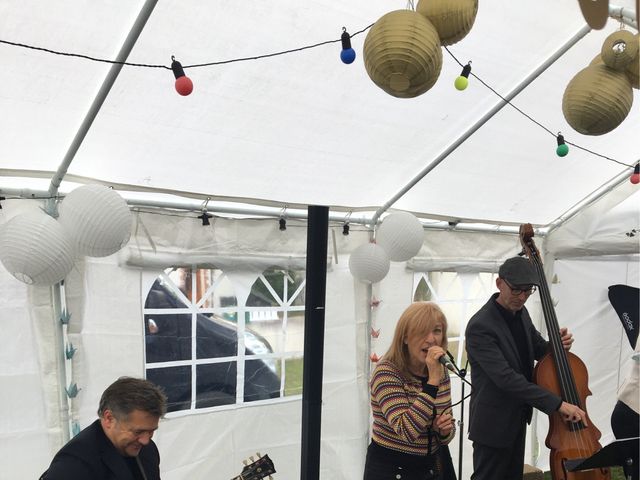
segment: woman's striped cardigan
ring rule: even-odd
[[[382,359],[374,369],[370,384],[371,390],[371,404],[373,417],[372,438],[378,445],[397,451],[414,455],[426,456],[431,448],[431,454],[436,452],[439,444],[448,444],[455,436],[455,428],[445,437],[440,437],[435,431],[431,434],[432,440],[429,446],[429,431],[436,414],[449,413],[451,405],[450,380],[446,368],[435,397],[423,392],[421,380],[414,377],[407,379],[393,363]]]

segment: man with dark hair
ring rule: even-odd
[[[160,480],[159,464],[160,459],[158,450],[151,438],[158,427],[159,420],[166,412],[166,397],[156,385],[147,380],[128,377],[121,377],[107,388],[103,393],[99,404],[98,419],[63,446],[55,456],[48,470],[41,476],[41,480]]]
[[[541,359],[547,351],[548,343],[535,328],[524,305],[539,283],[538,275],[532,263],[523,257],[514,257],[506,260],[499,270],[496,285],[499,291],[470,319],[466,329],[466,348],[471,368],[473,391],[470,402],[469,438],[473,443],[473,460],[474,470],[471,480],[505,480],[522,479],[523,472],[526,430],[526,424],[531,421],[532,408],[536,408],[548,414],[558,411],[566,421],[585,421],[586,413],[578,407],[563,401],[561,397],[533,383],[532,378],[534,361]],[[561,328],[560,333],[564,349],[569,350],[574,338],[565,328]]]

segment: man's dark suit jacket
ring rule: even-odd
[[[125,462],[124,458],[116,449],[104,433],[99,420],[98,420],[83,430],[60,449],[54,458],[48,470],[41,476],[40,480],[134,480],[132,473]],[[159,465],[160,460],[158,450],[154,442],[150,440],[150,443],[142,448],[139,454],[139,458],[146,474],[147,480],[160,480]]]
[[[495,448],[505,448],[512,445],[519,430],[518,426],[530,421],[532,406],[548,414],[552,413],[560,406],[561,398],[531,382],[527,378],[526,372],[532,372],[534,359],[539,360],[547,352],[547,342],[534,327],[526,308],[522,308],[522,319],[530,362],[522,366],[513,337],[495,302],[496,294],[470,319],[466,329],[466,348],[471,368],[471,377],[473,388],[470,403],[469,438],[473,441]]]

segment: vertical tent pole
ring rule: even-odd
[[[327,257],[329,208],[322,206],[308,206],[305,309],[304,354],[302,410],[301,471],[301,480],[319,480],[319,475],[323,362]]]

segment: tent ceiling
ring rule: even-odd
[[[412,100],[390,97],[371,82],[364,69],[362,47],[366,33],[351,39],[358,56],[351,66],[340,63],[338,43],[275,57],[186,70],[195,86],[192,96],[182,98],[173,91],[173,74],[167,69],[124,67],[68,169],[69,178],[81,177],[138,188],[191,193],[227,200],[253,200],[274,205],[322,204],[347,209],[375,208],[387,202],[501,100],[473,78],[467,91],[457,92],[452,85],[461,68],[445,51],[440,79],[430,91]],[[628,168],[573,148],[565,159],[555,156],[555,138],[507,105],[474,133],[392,206],[424,215],[491,222],[548,224]],[[169,65],[172,54],[185,65],[255,56],[338,39],[344,25],[351,34],[368,26],[388,11],[407,7],[407,3],[376,0],[286,2],[204,2],[184,0],[158,2],[130,56],[128,62]],[[0,103],[3,146],[0,161],[0,189],[11,176],[43,176],[44,189],[63,158],[111,65],[0,44],[2,58]],[[546,0],[527,2],[482,0],[474,27],[467,37],[449,49],[463,64],[472,59],[475,74],[505,96],[586,25],[577,3]],[[114,59],[143,5],[142,1],[27,0],[0,3],[0,39],[62,51]],[[632,112],[622,125],[607,135],[592,138],[575,133],[562,118],[561,101],[566,84],[599,53],[604,38],[620,24],[610,18],[604,30],[590,32],[513,100],[514,104],[555,133],[560,130],[570,141],[630,165],[640,158],[638,143],[638,91]],[[633,8],[633,0],[617,0],[616,5]]]

